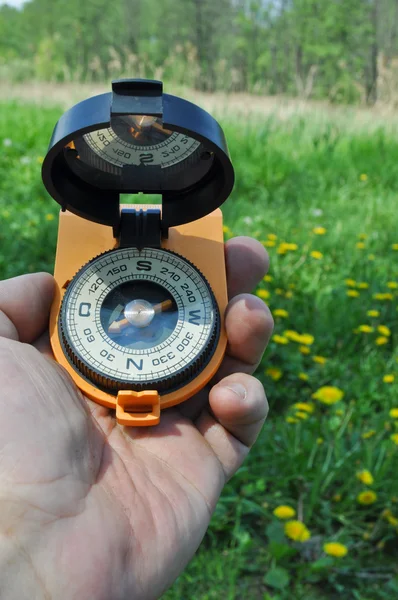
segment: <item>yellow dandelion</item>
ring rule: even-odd
[[[348,289],[346,293],[348,297],[353,297],[351,298],[357,297],[361,294],[356,290],[352,289],[349,290]]]
[[[276,334],[272,337],[272,339],[273,341],[278,344],[285,345],[289,343],[289,341],[286,337]]]
[[[365,282],[360,282],[358,285],[359,289],[368,289],[369,287],[369,283]]]
[[[300,402],[298,403],[293,404],[293,408],[297,409],[295,410],[303,411],[309,413],[313,413],[314,411],[314,406],[312,403]]]
[[[357,330],[363,333],[372,333],[374,330],[374,328],[368,325],[364,324],[365,325],[360,325]]]
[[[293,417],[289,416],[287,417],[286,417],[285,421],[289,424],[295,424],[299,422],[298,419],[297,419]]]
[[[275,381],[277,381],[281,379],[283,375],[283,371],[280,369],[276,367],[269,367],[265,370],[265,374]]]
[[[293,330],[287,330],[285,331],[284,332],[284,336],[289,339],[289,340],[294,341],[299,343],[301,339],[301,335],[297,332]]]
[[[333,495],[332,500],[337,503],[342,501],[342,495],[338,493]]]
[[[317,260],[319,260],[323,258],[323,254],[319,251],[315,250],[310,253],[310,255],[311,257]]]
[[[49,213],[45,216],[46,221],[52,221],[56,218],[55,217],[53,214]]]
[[[310,354],[311,351],[309,347],[305,346],[299,346],[299,350],[301,354],[306,355]]]
[[[391,282],[393,281],[389,282],[388,281],[387,286],[390,290],[391,289],[395,290],[398,289],[398,283],[396,282]]]
[[[398,251],[398,243],[393,243],[395,244],[392,244],[391,249],[392,247],[392,250]]]
[[[388,338],[384,336],[378,336],[375,341],[376,345],[380,345],[379,346],[387,344],[389,342],[389,338]]]
[[[343,416],[344,414],[344,410],[340,409],[339,409],[335,411],[335,414],[338,416]]]
[[[391,418],[398,419],[398,408],[392,408],[389,412],[389,414]]]
[[[260,289],[261,290],[257,290],[256,295],[260,298],[264,300],[269,299],[270,295],[270,293],[268,290]]]
[[[289,312],[284,309],[275,309],[272,313],[274,317],[287,318],[289,317]]]
[[[316,399],[322,403],[328,405],[332,405],[342,400],[344,396],[344,392],[340,389],[336,387],[332,386],[323,386],[316,391],[312,396],[312,397]]]
[[[365,541],[369,540],[371,536],[368,532],[364,532],[362,536],[362,537]]]
[[[298,374],[298,378],[303,381],[308,381],[309,379],[309,378],[308,374],[301,372]]]
[[[369,486],[373,485],[374,481],[374,479],[370,471],[365,469],[359,472],[357,472],[356,477],[364,484]]]
[[[232,231],[231,230],[228,226],[224,225],[223,228],[223,233],[228,235],[232,235]]]
[[[369,254],[367,257],[369,261],[374,261],[376,257],[375,256],[374,254]]]
[[[317,445],[322,445],[324,443],[324,439],[320,437],[318,437],[316,441]]]
[[[280,288],[276,288],[275,291],[276,294],[281,296],[282,295],[284,294],[284,290]]]
[[[317,227],[316,227],[312,230],[314,234],[319,235],[324,235],[327,231],[327,229],[323,227],[319,226]]]
[[[283,520],[285,519],[289,519],[293,518],[296,514],[296,513],[295,509],[287,505],[280,505],[274,509],[273,514],[278,518]]]
[[[393,300],[393,295],[390,293],[377,293],[373,295],[373,299],[383,301],[389,301]]]
[[[267,238],[270,240],[274,241],[277,240],[277,235],[272,233],[268,233],[270,234],[267,234]]]
[[[293,297],[293,292],[290,290],[288,290],[285,294],[285,298],[289,299]]]
[[[267,282],[271,282],[273,281],[273,277],[272,276],[267,274],[263,277],[263,281]]]
[[[327,361],[328,359],[324,357],[318,355],[314,355],[312,359],[315,363],[322,365],[324,365]]]
[[[380,316],[380,312],[377,310],[372,310],[374,309],[367,311],[367,316],[376,318]]]
[[[369,439],[375,435],[376,435],[376,431],[374,430],[369,430],[367,431],[362,433],[362,439]]]
[[[305,333],[301,335],[301,337],[300,342],[305,345],[309,346],[313,344],[314,340],[314,336],[313,336],[309,334]]]
[[[383,325],[379,325],[377,328],[378,332],[384,336],[388,337],[389,336],[391,335],[391,331],[387,326]]]
[[[37,157],[37,162],[38,164],[42,164],[44,161],[44,157],[40,156]]]
[[[392,374],[386,374],[385,376],[384,374],[383,381],[385,383],[393,383],[395,378],[396,377]]]
[[[303,412],[300,411],[300,412],[295,413],[294,417],[298,418],[299,419],[304,420],[308,419],[309,415],[307,413]]]
[[[275,247],[276,243],[275,241],[271,240],[267,240],[263,242],[262,241],[262,245],[268,248],[270,248]]]
[[[291,520],[286,523],[284,527],[285,535],[292,540],[300,542],[304,542],[308,540],[311,536],[309,531],[305,525],[301,522],[296,520]]]
[[[394,442],[394,444],[398,445],[398,433],[397,433],[390,435],[390,439]]]
[[[364,173],[361,173],[359,177],[360,181],[365,182],[368,180],[368,175]]]
[[[377,501],[377,495],[374,491],[368,490],[360,493],[357,497],[357,502],[363,505],[370,505]]]
[[[357,242],[356,244],[356,248],[359,249],[365,249],[366,246],[364,242]]]
[[[345,284],[349,287],[356,287],[357,283],[355,280],[351,279],[345,279]]]
[[[327,555],[338,558],[342,558],[346,556],[348,552],[348,548],[344,545],[340,543],[336,542],[334,542],[324,543],[323,548],[324,551]]]

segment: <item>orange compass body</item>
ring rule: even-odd
[[[49,192],[61,205],[55,269],[56,291],[50,318],[50,336],[55,358],[69,373],[76,384],[88,398],[115,411],[118,424],[130,426],[158,425],[161,410],[191,398],[213,378],[223,358],[227,342],[224,327],[227,292],[221,210],[217,208],[227,197],[233,185],[233,172],[221,130],[211,117],[190,103],[164,95],[158,82],[127,80],[113,83],[113,93],[91,99],[100,113],[93,118],[93,106],[74,107],[57,124],[43,168],[43,180]],[[120,205],[120,193],[162,193],[162,205]]]

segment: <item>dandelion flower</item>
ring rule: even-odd
[[[317,227],[316,227],[312,230],[314,234],[319,235],[323,235],[327,232],[326,228],[319,226]]]
[[[328,359],[324,357],[318,355],[314,355],[316,356],[313,356],[313,361],[318,364],[324,365],[327,361]]]
[[[45,216],[46,221],[50,221],[49,222],[54,220],[55,218],[55,216],[53,214],[49,213]]]
[[[272,276],[267,274],[263,277],[263,281],[267,282],[271,282],[273,281],[273,277]]]
[[[365,182],[368,180],[368,175],[364,173],[361,173],[359,177],[360,181]]]
[[[277,518],[282,519],[289,519],[293,518],[296,514],[296,513],[295,509],[287,505],[280,505],[274,509],[273,513]]]
[[[269,248],[274,247],[275,247],[276,243],[275,241],[271,240],[267,240],[263,242],[262,241],[262,245]]]
[[[298,378],[303,381],[308,381],[309,379],[309,378],[308,374],[301,372],[298,374]]]
[[[270,367],[266,369],[265,374],[275,381],[277,381],[281,379],[283,375],[283,371],[280,369],[276,367]]]
[[[374,479],[370,471],[366,470],[362,470],[356,474],[357,478],[364,484],[369,486],[373,485],[374,481]]]
[[[375,256],[374,254],[369,254],[367,257],[369,261],[374,261],[376,257]]]
[[[301,335],[301,337],[300,342],[305,345],[312,345],[314,341],[314,336],[313,336],[309,334],[305,333]]]
[[[318,437],[316,441],[317,445],[322,445],[324,443],[324,439],[320,437]]]
[[[345,279],[345,284],[349,287],[356,287],[357,283],[355,280],[351,279]]]
[[[368,311],[367,312],[367,316],[376,318],[380,316],[380,312],[377,310],[370,310]]]
[[[316,391],[312,396],[312,397],[316,399],[322,403],[328,405],[332,405],[340,401],[344,396],[344,392],[340,389],[336,387],[332,386],[323,386]]]
[[[296,410],[312,413],[314,412],[314,405],[310,403],[308,403],[301,402],[293,404],[293,408],[297,409]]]
[[[286,523],[284,527],[285,535],[292,540],[300,542],[304,542],[308,540],[311,536],[309,531],[305,525],[301,522],[296,520],[291,520]]]
[[[374,430],[369,430],[367,431],[362,433],[362,439],[369,439],[375,435],[376,435],[376,431]]]
[[[390,439],[397,445],[398,445],[398,433],[397,433],[390,435]]]
[[[383,336],[385,336],[387,337],[391,335],[391,331],[387,326],[383,325],[379,325],[377,328],[378,332]]]
[[[360,282],[358,285],[359,289],[368,289],[369,287],[369,283],[365,282]]]
[[[398,250],[398,243],[393,243],[395,244],[392,244],[391,248],[396,251]]]
[[[389,412],[389,414],[391,418],[398,419],[398,408],[392,408]]]
[[[267,238],[270,240],[274,241],[277,240],[277,235],[272,233],[268,233],[270,234],[267,234]]]
[[[293,297],[293,292],[290,290],[288,290],[285,294],[285,298],[288,298],[289,299]]]
[[[340,543],[336,542],[335,542],[324,543],[323,548],[325,554],[338,558],[342,558],[347,555],[348,551],[348,548],[344,545]]]
[[[393,300],[393,295],[390,293],[377,293],[373,295],[373,299],[383,301],[389,301]]]
[[[374,328],[368,325],[364,324],[365,325],[360,325],[358,328],[359,331],[363,333],[372,333],[374,330]]]
[[[374,491],[368,490],[367,491],[361,492],[357,497],[357,502],[363,505],[370,505],[377,501],[377,495]]]
[[[366,246],[364,242],[357,242],[356,244],[356,248],[359,249],[365,249]]]
[[[300,412],[295,413],[295,415],[294,416],[299,419],[304,420],[308,419],[309,415],[307,413],[299,411]]]
[[[396,377],[392,374],[386,374],[385,376],[384,374],[383,381],[385,383],[393,383],[395,378]]]
[[[387,337],[383,336],[378,336],[375,341],[376,345],[380,345],[379,346],[387,344],[389,341],[389,339]]]
[[[398,289],[398,283],[396,282],[388,282],[387,285],[388,288],[391,289],[395,290]]]
[[[231,230],[228,226],[224,225],[223,228],[223,233],[225,234],[232,235],[232,231]]]
[[[283,318],[288,318],[289,316],[289,312],[284,309],[275,309],[272,314],[274,315],[272,316]]]
[[[293,417],[289,416],[287,417],[286,417],[285,421],[289,424],[295,424],[299,422],[298,419],[297,419]]]
[[[319,251],[315,250],[310,253],[310,255],[311,257],[317,260],[319,260],[323,258],[323,254]]]
[[[352,289],[349,290],[348,289],[346,293],[348,297],[357,297],[361,294],[356,290]]]
[[[272,338],[273,341],[278,344],[285,345],[289,343],[289,340],[285,337],[278,334],[275,334]]]
[[[264,300],[269,299],[270,295],[270,292],[267,290],[261,289],[257,291],[256,294],[258,297]]]
[[[311,353],[311,351],[309,347],[305,346],[300,346],[299,349],[300,353],[304,355],[307,355]]]

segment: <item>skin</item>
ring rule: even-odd
[[[229,342],[227,355],[212,385],[187,402],[162,412],[161,424],[154,428],[124,428],[116,424],[111,412],[85,398],[62,367],[53,360],[46,331],[53,292],[53,278],[43,272],[0,282],[0,597],[9,600],[53,598],[86,600],[158,599],[183,570],[199,546],[224,485],[240,466],[258,436],[267,414],[267,402],[262,385],[252,375],[260,360],[273,327],[271,314],[263,302],[249,293],[268,270],[268,259],[262,245],[248,238],[236,238],[226,244],[229,297],[226,325]]]

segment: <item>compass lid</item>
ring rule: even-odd
[[[117,228],[120,218],[120,194],[150,193],[162,195],[162,229],[199,219],[217,208],[229,197],[234,183],[234,173],[223,131],[215,119],[208,113],[194,104],[178,97],[163,93],[162,83],[158,81],[135,79],[113,81],[112,92],[99,95],[80,102],[67,111],[56,124],[42,168],[43,183],[50,194],[64,209],[90,220]]]

